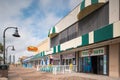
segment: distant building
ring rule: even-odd
[[[23,62],[24,62],[27,67],[35,67],[35,69],[37,65],[48,65],[49,64],[49,60],[47,56],[44,55],[47,55],[47,51],[49,51],[50,47],[50,38],[47,38],[41,42],[39,42],[41,43],[36,46],[38,48],[37,52],[33,52],[36,54],[34,56],[26,58]]]
[[[24,60],[28,57],[26,56],[22,56],[19,58],[19,62],[21,66],[23,64],[23,60]]]

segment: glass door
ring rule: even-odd
[[[103,56],[97,56],[97,64],[98,62],[97,67],[97,74],[103,74]]]
[[[82,59],[83,58],[79,57],[79,72],[82,72],[83,71],[82,66]]]
[[[66,65],[69,65],[69,61],[70,60],[66,59]]]
[[[107,66],[107,55],[104,55],[103,58],[103,74],[106,75],[108,74],[108,72],[107,69],[108,71]]]
[[[91,57],[84,57],[82,62],[83,66],[82,65],[83,71],[84,72],[90,73],[92,71],[91,62]]]

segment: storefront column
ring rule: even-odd
[[[63,65],[62,56],[61,54],[60,57],[60,65]]]
[[[114,77],[119,77],[120,73],[118,72],[120,71],[119,68],[120,64],[119,66],[119,52],[120,54],[119,49],[119,44],[118,43],[116,44],[110,44],[109,47],[109,76]]]
[[[79,70],[79,54],[80,53],[76,52],[76,61],[77,69],[77,73]]]
[[[119,79],[120,77],[120,42],[119,44]]]

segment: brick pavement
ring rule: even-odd
[[[27,69],[20,67],[14,67],[12,66],[9,71],[8,80],[120,80],[120,79],[111,78],[106,76],[100,76],[89,74],[78,73],[74,73],[70,74],[71,73],[65,74],[67,73],[63,74],[60,74],[54,75],[51,73],[46,72],[48,73],[45,72],[37,72],[36,70],[32,69]]]

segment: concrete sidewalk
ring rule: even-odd
[[[52,73],[46,72],[38,72],[34,69],[28,69],[20,67],[13,67],[13,65],[10,69],[8,77],[8,80],[120,80],[120,79],[108,77],[109,76],[97,75],[90,74],[78,73],[69,73],[61,74],[53,75]]]
[[[17,70],[14,66],[10,66],[10,68],[8,74],[8,80],[23,80],[19,75],[18,73],[17,75]]]
[[[8,80],[8,78],[0,78],[0,80]]]
[[[90,79],[95,80],[120,80],[120,78],[115,78],[102,75],[89,74],[87,73],[88,74],[84,73],[74,73],[70,74],[71,73],[67,74],[64,75],[68,76],[73,76],[74,75],[78,77],[88,78],[88,80]]]

